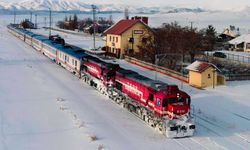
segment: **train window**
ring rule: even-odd
[[[185,101],[183,97],[179,97],[178,100],[178,102],[182,102],[183,103]]]
[[[162,103],[162,107],[167,107],[168,103],[168,100],[166,99],[164,99]]]
[[[188,98],[186,98],[186,104],[190,105],[188,104],[190,104],[190,99]]]
[[[156,105],[159,106],[160,106],[161,102],[160,103],[160,98],[156,98]]]
[[[176,103],[176,98],[170,98],[169,101],[170,104]]]
[[[153,101],[153,97],[154,97],[152,93],[149,93],[149,95],[148,100]]]

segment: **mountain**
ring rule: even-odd
[[[88,12],[92,11],[92,7],[91,4],[86,3],[80,0],[69,1],[65,0],[23,0],[25,1],[13,2],[0,2],[0,10],[11,11],[15,11],[13,10],[20,11],[48,11],[50,7],[52,11],[75,11]],[[186,8],[166,7],[149,7],[129,6],[125,6],[120,4],[97,4],[98,11],[105,12],[123,12],[125,8],[126,7],[128,7],[130,12],[133,13],[169,13],[188,12],[201,12],[205,11],[205,10],[198,8]]]

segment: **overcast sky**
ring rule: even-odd
[[[92,3],[105,4],[109,3],[114,4],[135,5],[142,6],[168,6],[187,7],[198,7],[207,9],[218,10],[233,10],[238,11],[236,10],[241,10],[247,6],[250,6],[250,0],[66,0],[69,1],[79,1],[88,3]],[[1,1],[5,1],[10,2],[10,1],[14,2],[18,2],[23,0],[0,0]],[[49,1],[51,0],[47,0]]]

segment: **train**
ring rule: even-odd
[[[153,80],[134,71],[122,68],[117,64],[108,62],[96,56],[89,53],[78,47],[72,45],[66,44],[64,40],[58,36],[54,36],[46,37],[32,32],[11,24],[7,26],[10,33],[22,40],[39,52],[43,54],[56,63],[71,72],[75,75],[78,76],[81,81],[88,84],[113,101],[130,112],[167,137],[172,138],[190,137],[194,135],[195,129],[195,120],[191,112],[191,98],[187,93],[179,89],[177,85],[171,85],[157,80]]]

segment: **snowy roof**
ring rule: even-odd
[[[235,32],[227,28],[223,31],[222,35],[223,34],[231,37],[237,37],[238,34]]]
[[[197,72],[201,72],[200,73],[204,71],[210,67],[212,67],[219,71],[220,71],[216,66],[210,63],[200,61],[196,61],[194,62],[188,66],[187,65],[186,69]]]
[[[250,43],[250,34],[245,34],[243,35],[242,35],[236,38],[229,41],[229,44],[239,44],[245,42]]]

